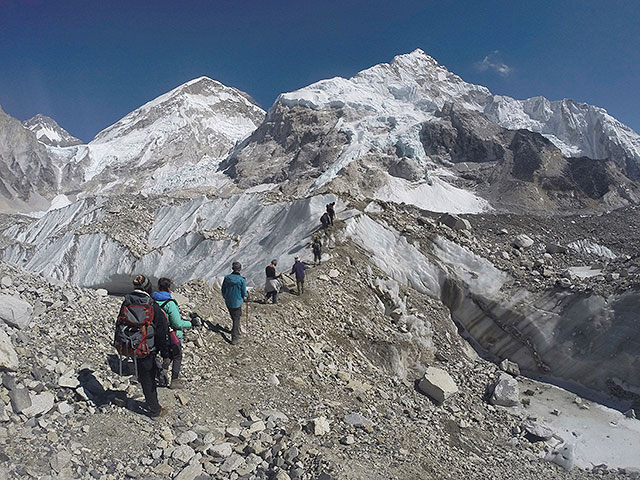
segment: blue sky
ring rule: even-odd
[[[86,141],[140,105],[197,76],[205,75],[250,93],[266,110],[280,93],[300,88],[323,78],[352,75],[374,64],[390,61],[394,55],[420,48],[467,81],[486,85],[494,93],[524,98],[541,94],[551,99],[571,98],[604,107],[618,119],[640,132],[640,5],[636,0],[476,1],[269,0],[0,0],[0,105],[9,114],[23,120],[39,112],[53,117],[70,133]]]

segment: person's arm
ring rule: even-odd
[[[227,277],[225,277],[222,284],[221,288],[221,292],[224,297],[226,297],[227,292],[229,283]]]
[[[180,329],[188,328],[192,327],[192,323],[189,321],[182,320],[179,311],[179,307],[175,301],[168,301],[165,306],[168,314],[169,323],[172,328],[182,330]]]
[[[153,303],[154,313],[154,318],[153,322],[154,328],[154,342],[157,349],[163,358],[170,358],[170,345],[168,341],[168,327],[167,318],[161,307],[155,302]]]

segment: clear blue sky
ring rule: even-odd
[[[0,0],[0,104],[6,112],[22,120],[40,112],[51,116],[73,135],[85,141],[145,102],[197,76],[205,75],[250,93],[266,110],[281,92],[295,90],[323,78],[352,75],[374,64],[390,61],[394,55],[421,48],[468,82],[483,84],[495,93],[524,98],[541,94],[551,99],[571,98],[602,106],[617,118],[640,132],[640,1],[564,0],[559,1],[423,0],[374,1],[370,0],[200,0]]]

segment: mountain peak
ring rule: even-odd
[[[83,142],[70,134],[65,130],[53,119],[45,115],[38,113],[33,117],[23,122],[23,125],[34,133],[39,141],[46,145],[58,147],[64,147],[82,144]]]

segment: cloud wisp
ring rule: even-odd
[[[485,56],[483,60],[475,63],[474,66],[477,70],[482,72],[487,71],[493,71],[504,77],[508,76],[513,72],[513,68],[504,63],[501,58],[499,50],[495,50]]]

